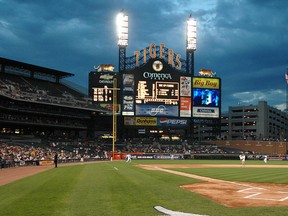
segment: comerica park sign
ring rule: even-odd
[[[143,52],[137,51],[133,52],[136,58],[135,64],[136,62],[136,67],[140,66],[139,65],[139,59],[142,59],[143,57],[143,63],[147,63],[147,60],[149,57],[153,59],[157,58],[157,55],[160,59],[164,59],[167,58],[167,61],[169,65],[178,70],[181,70],[182,65],[181,60],[180,61],[181,55],[179,54],[175,54],[174,51],[172,49],[168,49],[167,55],[166,54],[165,46],[162,42],[160,45],[158,50],[157,47],[155,43],[153,41],[148,48],[149,49],[145,48],[144,47]],[[175,59],[174,56],[174,55],[176,55]],[[167,57],[169,58],[165,57],[165,56],[169,56]]]

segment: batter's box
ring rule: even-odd
[[[277,191],[264,188],[256,188],[252,187],[254,188],[248,188],[241,190],[237,191],[237,192],[246,194],[250,194],[246,196],[243,198],[250,199],[267,200],[276,201],[280,202],[285,201],[288,199],[288,192],[284,191]]]
[[[224,206],[229,207],[239,208],[244,207],[255,207],[284,206],[288,206],[288,185],[273,184],[261,183],[245,183],[226,182],[209,182],[197,183],[186,185],[182,185],[181,187],[201,195],[218,203]]]

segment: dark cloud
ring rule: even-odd
[[[117,13],[122,9],[129,15],[129,45],[127,49],[127,55],[133,55],[134,51],[148,46],[152,42],[158,44],[163,43],[185,58],[185,22],[190,14],[197,19],[197,49],[195,53],[195,72],[204,67],[215,71],[222,80],[222,102],[223,110],[227,110],[229,105],[235,105],[240,102],[258,103],[257,97],[262,100],[267,100],[270,105],[280,107],[286,103],[284,74],[288,63],[287,54],[288,40],[287,34],[288,30],[288,2],[280,0],[184,0],[150,0],[142,1],[120,0],[85,0],[81,1],[71,0],[51,0],[47,1],[29,0],[0,0],[0,56],[73,73],[75,77],[68,79],[86,87],[88,86],[88,73],[92,70],[94,65],[105,63],[113,63],[118,69],[118,50],[116,38],[115,19]]]

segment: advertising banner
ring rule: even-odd
[[[122,99],[122,115],[127,116],[133,116],[134,114],[134,100],[135,102],[134,93],[134,74],[123,74],[123,78]]]
[[[180,117],[191,117],[191,98],[185,97],[181,97],[180,100]]]
[[[136,121],[135,117],[124,117],[124,125],[131,126],[135,126],[136,125]]]
[[[157,126],[157,118],[151,117],[134,117],[136,118],[135,125],[138,126]]]
[[[159,126],[180,127],[188,126],[190,121],[187,119],[174,118],[160,117],[162,118],[158,118],[158,123],[157,125]]]
[[[180,77],[180,96],[191,97],[191,77]]]
[[[220,84],[218,83],[220,83],[218,78],[211,78],[197,77],[193,77],[193,88],[203,88],[214,89],[218,89],[220,88]]]
[[[136,115],[139,116],[160,116],[158,117],[165,116],[169,116],[178,117],[178,111],[179,113],[178,106],[164,105],[136,105]]]
[[[130,92],[132,95],[134,92],[134,74],[123,74],[123,94],[127,92]]]
[[[157,126],[157,118],[155,117],[124,117],[124,125],[131,126]]]
[[[219,118],[219,108],[205,107],[193,107],[193,117],[197,117],[212,118]]]
[[[184,159],[184,158],[183,154],[143,154],[133,155],[133,152],[132,155],[132,159],[138,159],[140,160],[147,159],[166,160],[179,160]]]
[[[98,105],[102,108],[100,109],[104,109],[104,110],[112,112],[113,110],[113,104],[100,104]],[[116,114],[119,115],[120,113],[121,107],[120,109],[120,104],[116,104],[115,107],[116,105],[115,110],[116,108]]]

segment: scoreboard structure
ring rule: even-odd
[[[113,108],[113,81],[115,77],[118,81],[118,74],[114,72],[110,71],[101,71],[97,72],[90,72],[89,75],[89,97],[92,98],[93,103],[98,105],[100,109],[102,109],[104,113],[108,114],[106,115],[111,115],[110,113],[112,112]],[[117,103],[117,113],[120,114],[120,105],[121,104]],[[117,94],[119,94],[118,91]]]
[[[173,134],[185,139],[193,136],[193,132],[194,122],[201,122],[201,120],[205,120],[213,124],[219,120],[221,115],[221,80],[216,77],[195,76],[186,70],[186,61],[181,58],[180,54],[175,54],[173,50],[166,48],[163,43],[158,46],[153,42],[149,46],[139,51],[135,51],[133,56],[124,58],[125,64],[119,72],[90,72],[89,79],[89,92],[94,102],[98,104],[102,107],[112,107],[112,95],[113,79],[117,78],[118,87],[117,96],[119,108],[118,116],[119,136],[130,137],[153,135],[160,137]]]

